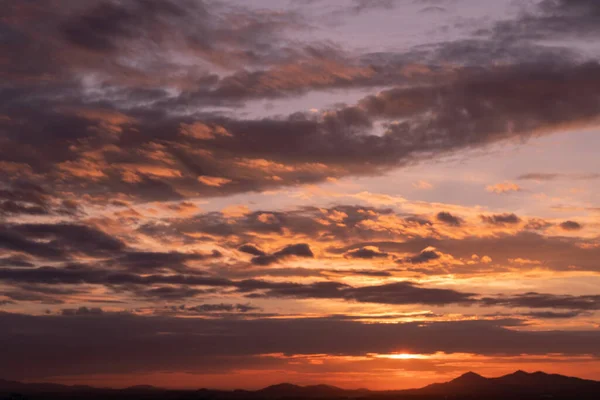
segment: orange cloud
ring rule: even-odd
[[[220,187],[232,182],[232,180],[230,179],[218,177],[208,176],[201,176],[197,178],[198,181],[208,186],[215,187]]]
[[[499,183],[494,185],[490,185],[485,188],[489,192],[498,194],[502,194],[514,192],[518,192],[522,191],[522,188],[518,185],[514,183],[510,182],[502,182],[504,183]]]

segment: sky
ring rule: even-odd
[[[145,384],[176,388],[256,389],[276,383],[329,384],[346,388],[403,389],[447,380],[471,370],[492,377],[524,368],[600,380],[600,47],[600,3],[595,0],[85,0],[0,0],[0,245],[0,378],[117,387]]]

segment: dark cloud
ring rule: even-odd
[[[566,124],[589,124],[599,112],[594,101],[599,85],[598,64],[540,64],[466,69],[452,80],[440,79],[436,85],[419,85],[386,90],[375,96],[368,96],[353,106],[339,107],[321,115],[299,113],[283,117],[247,120],[206,113],[183,117],[169,113],[170,105],[153,103],[151,109],[141,110],[96,105],[101,108],[81,109],[81,99],[66,100],[63,108],[51,107],[41,99],[39,104],[29,104],[31,95],[7,103],[10,108],[1,111],[11,116],[11,123],[3,127],[7,141],[0,151],[1,158],[14,163],[27,164],[36,172],[44,173],[46,182],[66,191],[88,191],[97,188],[99,193],[121,193],[139,199],[165,200],[193,196],[211,196],[251,191],[285,185],[319,182],[331,177],[377,173],[385,169],[468,148],[482,146],[514,137],[527,138],[533,133],[550,132]],[[374,123],[383,122],[385,130],[383,135],[372,134]],[[212,177],[211,185],[202,184],[202,177]],[[393,124],[388,121],[397,119],[407,122]],[[423,119],[429,112],[435,117]]]
[[[175,1],[139,0],[120,2],[105,0],[91,0],[76,7],[65,7],[53,0],[42,0],[25,4],[8,6],[2,28],[9,33],[3,43],[5,50],[12,50],[11,59],[15,75],[40,79],[43,73],[66,77],[60,69],[61,65],[72,70],[98,70],[114,79],[118,79],[118,74],[129,72],[129,77],[142,83],[152,81],[151,73],[164,74],[163,68],[171,67],[187,79],[190,84],[196,84],[195,79],[203,76],[167,58],[166,52],[170,47],[222,67],[232,67],[237,62],[260,65],[266,61],[280,61],[283,56],[278,50],[283,44],[276,33],[302,25],[300,16],[292,13],[262,13],[247,7],[227,7],[223,4],[192,0]],[[33,21],[39,26],[37,33],[26,24]],[[140,65],[131,65],[123,60],[139,59]],[[34,61],[46,61],[45,66],[36,66]],[[106,62],[109,56],[115,62]],[[154,57],[142,57],[151,53]]]
[[[145,285],[128,284],[130,285],[118,286],[118,291],[131,291],[135,297],[149,300],[160,301],[179,301],[203,295],[215,294],[215,290],[207,290],[190,287],[185,285],[173,286],[174,285],[166,286],[157,286],[148,287]]]
[[[568,231],[577,231],[582,229],[583,227],[580,223],[573,221],[568,220],[570,221],[565,221],[560,224],[560,226],[563,230]]]
[[[368,353],[390,354],[401,348],[413,354],[454,353],[471,353],[487,355],[541,355],[551,353],[570,355],[596,355],[600,353],[598,332],[592,331],[519,331],[504,327],[497,321],[464,321],[429,323],[367,323],[329,319],[268,319],[258,320],[149,317],[105,313],[101,315],[59,316],[30,316],[14,314],[0,314],[0,339],[4,345],[0,374],[8,379],[37,379],[49,376],[82,374],[127,373],[134,371],[216,371],[218,357],[227,357],[226,370],[236,367],[235,358],[266,354],[315,354],[364,355]],[[255,361],[245,367],[260,365]],[[56,364],[57,359],[65,361]]]
[[[229,304],[222,303],[218,304],[203,304],[195,306],[187,307],[184,309],[191,311],[202,314],[204,313],[225,312],[237,312],[246,313],[252,311],[260,310],[260,308],[245,304]]]
[[[453,226],[458,226],[462,225],[463,221],[460,217],[455,216],[448,212],[440,212],[436,215],[436,219],[440,222]]]
[[[350,11],[357,14],[369,11],[376,10],[389,10],[394,8],[399,2],[398,0],[353,0]]]
[[[398,261],[396,262],[402,263],[421,264],[441,258],[441,255],[437,251],[433,250],[426,249],[417,254]]]
[[[418,254],[425,248],[432,246],[439,252],[451,255],[455,258],[470,260],[474,253],[491,257],[495,262],[510,264],[510,260],[521,259],[535,260],[547,268],[558,271],[576,270],[585,271],[598,271],[597,259],[600,255],[600,249],[595,246],[594,240],[579,238],[568,238],[560,236],[546,236],[530,231],[524,231],[514,234],[501,234],[491,237],[468,237],[460,239],[425,237],[418,237],[407,239],[403,241],[383,239],[379,240],[359,241],[343,249],[343,252],[366,246],[377,246],[381,251]],[[471,273],[478,270],[477,266],[452,267],[453,273]],[[440,270],[439,273],[448,273],[449,270]]]
[[[377,277],[393,277],[393,271],[379,270],[368,270],[362,269],[360,270],[330,270],[334,274],[338,274],[342,276],[354,275],[358,276]]]
[[[486,216],[485,214],[480,216],[483,221],[489,224],[496,225],[506,225],[504,224],[512,225],[520,223],[521,219],[517,215],[513,213],[507,213],[503,214],[498,214]]]
[[[347,252],[345,256],[350,258],[367,259],[386,258],[390,255],[387,253],[378,251],[377,249],[367,248],[361,248]]]
[[[414,304],[414,303],[434,305],[457,304],[472,304],[474,301],[472,293],[463,293],[452,290],[424,288],[410,282],[399,282],[373,286],[353,287],[337,282],[316,282],[318,283],[304,285],[292,284],[273,285],[262,294],[255,294],[250,297],[272,297],[317,298],[340,299],[359,302],[389,304]]]
[[[35,216],[48,215],[57,215],[72,216],[81,212],[76,202],[69,200],[63,200],[57,199],[55,195],[48,192],[40,186],[29,182],[16,180],[4,188],[0,184],[0,215],[8,216],[31,215]]]
[[[592,0],[544,0],[538,4],[540,14],[527,15],[513,25],[520,28],[516,33],[527,37],[527,36],[538,39],[557,37],[579,36],[583,37],[596,34],[600,29],[600,8],[597,3]]]
[[[306,207],[284,211],[272,211],[260,210],[235,218],[226,217],[221,213],[208,213],[189,218],[171,221],[170,225],[150,223],[141,226],[139,230],[142,234],[153,235],[158,235],[178,240],[183,240],[182,233],[196,234],[204,234],[221,238],[232,238],[238,240],[240,246],[258,241],[263,234],[269,234],[280,235],[286,232],[296,235],[311,237],[319,237],[323,240],[354,240],[357,236],[368,237],[375,234],[374,230],[368,228],[364,222],[369,221],[376,221],[379,216],[394,215],[391,209],[355,206],[344,206],[340,205],[327,209],[327,213],[334,214],[342,213],[347,216],[344,220],[344,226],[333,224],[325,226],[317,221],[323,217],[321,209],[316,207]],[[422,225],[422,220],[416,221],[410,217],[405,219],[407,226]],[[384,235],[389,238],[394,237],[389,232]],[[266,215],[269,223],[264,223]]]
[[[446,8],[437,6],[429,6],[431,7],[426,7],[420,10],[421,13],[432,13],[436,14],[441,13],[445,13],[449,11]]]
[[[288,245],[276,252],[272,254],[261,254],[251,259],[253,264],[266,266],[275,263],[285,258],[292,256],[307,258],[313,258],[314,255],[310,248],[308,244],[302,243],[296,244]]]
[[[189,264],[203,262],[208,265],[212,261],[219,260],[223,256],[217,249],[209,253],[186,253],[173,251],[169,252],[136,251],[130,248],[120,239],[87,225],[63,223],[57,224],[10,224],[0,225],[0,247],[18,254],[0,259],[0,265],[12,267],[32,267],[41,262],[51,261],[70,261],[75,262],[83,257],[89,260],[94,259],[94,265],[108,267],[112,269],[137,273],[166,272],[173,271],[197,274],[201,273],[200,269],[191,270]],[[81,267],[75,266],[68,271],[81,271]]]
[[[547,311],[543,311],[539,312],[534,312],[523,314],[528,317],[544,319],[566,319],[575,318],[583,314],[582,312],[578,311],[559,312]]]
[[[329,254],[342,255],[365,248],[377,248],[379,253],[386,253],[402,262],[426,260],[431,254],[420,255],[423,250],[432,247],[440,254],[448,254],[459,260],[471,260],[473,254],[490,257],[499,264],[509,265],[515,259],[537,260],[542,265],[553,270],[567,270],[598,271],[596,257],[600,257],[600,251],[590,239],[571,237],[548,236],[543,234],[546,229],[552,227],[553,223],[537,218],[523,219],[516,232],[499,232],[493,236],[480,237],[468,236],[461,239],[452,239],[434,224],[425,223],[422,218],[395,213],[389,209],[354,206],[338,206],[326,209],[308,207],[280,212],[258,211],[233,219],[224,217],[219,213],[210,213],[172,222],[171,226],[149,224],[141,227],[141,232],[150,235],[157,235],[175,242],[185,239],[189,235],[198,236],[204,234],[217,237],[218,242],[232,241],[238,245],[246,243],[259,243],[267,245],[261,238],[264,234],[275,235],[284,233],[298,237],[315,237],[324,247],[324,258]],[[428,273],[463,273],[484,272],[481,264],[459,264],[432,269]],[[347,215],[342,226],[335,224],[324,225],[318,221],[329,215],[336,215],[341,212]],[[378,221],[390,217],[396,221],[395,230],[380,229]],[[269,215],[270,223],[266,224],[259,220],[264,215]],[[406,257],[407,252],[413,256]]]
[[[66,284],[70,285],[85,284],[108,285],[138,285],[149,286],[162,284],[203,286],[222,287],[235,286],[234,282],[226,279],[196,275],[180,275],[176,274],[166,275],[142,275],[126,272],[107,270],[80,265],[68,265],[64,267],[45,267],[21,269],[11,268],[0,269],[0,280],[18,283]]]
[[[307,284],[288,282],[276,282],[252,279],[238,281],[215,277],[192,275],[139,275],[130,273],[110,271],[74,266],[60,268],[48,267],[21,269],[0,268],[0,281],[16,284],[29,284],[70,285],[85,284],[104,285],[120,291],[128,291],[139,297],[153,297],[171,300],[193,297],[202,294],[215,294],[217,290],[231,288],[250,298],[323,298],[362,302],[370,302],[386,304],[423,304],[440,305],[460,303],[471,304],[475,301],[473,293],[465,293],[447,289],[427,288],[411,282],[399,282],[381,285],[356,287],[336,282],[324,281]]]
[[[251,262],[256,265],[265,266],[267,266],[278,262],[279,258],[272,255],[264,254],[266,255],[257,256],[252,258]]]
[[[521,180],[551,181],[563,179],[576,180],[593,180],[600,179],[600,174],[591,173],[585,174],[575,174],[553,173],[528,173],[519,176],[518,179]]]
[[[255,246],[250,244],[246,244],[241,246],[238,250],[242,252],[250,254],[256,256],[264,256],[267,254],[266,253]]]
[[[382,303],[393,304],[407,304],[419,297],[422,304],[439,305],[454,303],[460,303],[467,304],[471,303],[473,294],[467,293],[461,293],[453,290],[443,289],[429,289],[420,287],[408,282],[398,282],[377,286],[356,288],[348,291],[346,298],[362,302]]]
[[[549,222],[539,218],[532,218],[527,221],[527,222],[524,228],[527,230],[543,230],[548,228],[552,226],[553,224]]]
[[[205,260],[212,258],[219,258],[221,254],[217,253],[209,254],[169,252],[170,253],[152,252],[127,252],[122,255],[114,258],[106,263],[113,266],[118,266],[125,269],[138,272],[167,270],[184,271],[187,269],[187,262]]]
[[[298,256],[298,257],[313,258],[314,255],[310,248],[308,244],[302,243],[296,244],[286,246],[282,249],[272,254],[277,257]]]
[[[7,267],[33,267],[35,266],[30,258],[19,255],[16,255],[7,257],[0,258],[0,266]]]
[[[21,252],[43,258],[67,258],[71,255],[83,254],[91,256],[104,256],[117,253],[125,249],[125,243],[117,239],[89,226],[76,224],[62,223],[58,224],[34,224],[0,225],[0,247],[17,252]]]
[[[117,47],[116,41],[120,38],[126,39],[136,36],[135,32],[136,24],[140,22],[139,14],[146,9],[129,9],[119,3],[101,2],[87,14],[76,17],[66,21],[60,28],[64,36],[67,41],[89,50],[107,52],[115,50]]]
[[[62,309],[61,312],[63,316],[77,316],[98,315],[102,315],[104,311],[100,308],[94,308],[80,307],[76,309]]]
[[[561,309],[584,310],[600,310],[600,296],[596,295],[585,295],[581,296],[563,295],[544,294],[531,292],[533,293],[526,293],[521,295],[495,298],[486,298],[482,299],[482,303],[486,305],[502,305],[512,307],[539,308]]]

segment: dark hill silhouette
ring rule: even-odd
[[[403,400],[466,399],[477,400],[481,399],[524,400],[546,399],[563,400],[600,400],[600,382],[541,372],[527,373],[522,370],[511,374],[495,378],[486,378],[473,372],[466,373],[448,382],[432,384],[420,389],[390,391],[348,390],[328,385],[302,386],[286,383],[271,386],[255,391],[242,390],[226,391],[204,389],[196,390],[169,390],[144,385],[131,387],[124,389],[104,389],[85,386],[70,386],[48,383],[29,384],[12,381],[0,380],[0,400],[9,399],[83,399],[87,400],[114,399],[146,399],[150,400],[171,399],[228,400],[293,399],[328,399]]]
[[[321,384],[322,385],[300,386],[287,383],[275,385],[254,392],[253,394],[260,397],[277,398],[287,397],[310,398],[324,398],[347,397],[362,397],[370,392],[367,390],[346,390],[334,386]]]
[[[515,398],[515,396],[535,395],[543,397],[570,396],[579,395],[583,397],[590,395],[596,395],[600,400],[600,382],[541,372],[528,373],[521,370],[511,374],[495,378],[486,378],[472,372],[467,373],[449,382],[429,385],[423,388],[398,392],[399,393],[421,395],[442,395],[455,396],[459,395],[498,396],[505,398]]]
[[[0,379],[0,393],[7,392],[24,392],[28,393],[33,392],[41,392],[54,393],[80,391],[99,390],[90,386],[80,385],[70,386],[51,383],[25,383],[14,381]]]
[[[490,379],[485,378],[482,376],[473,372],[468,372],[446,383],[435,383],[420,389],[416,389],[404,391],[417,394],[459,394],[484,391],[491,387],[493,384]]]

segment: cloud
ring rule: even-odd
[[[448,212],[440,212],[435,216],[438,221],[451,226],[455,226],[457,227],[462,225],[463,221],[460,217],[455,216]]]
[[[314,255],[310,248],[308,244],[301,243],[297,244],[289,245],[274,253],[274,256],[279,257],[294,256],[312,258],[314,257]]]
[[[489,192],[498,194],[502,194],[514,192],[518,192],[522,191],[522,188],[518,185],[514,183],[510,182],[503,182],[505,183],[501,183],[493,185],[487,186],[486,189]]]
[[[152,252],[130,251],[125,252],[121,255],[117,255],[111,260],[106,262],[107,265],[116,266],[132,271],[146,272],[155,271],[166,270],[185,271],[187,268],[187,262],[205,260],[212,258],[218,258],[222,255],[216,251],[211,254],[193,253],[167,252]]]
[[[457,304],[474,304],[473,293],[463,293],[447,289],[425,288],[410,282],[398,282],[381,285],[354,287],[337,282],[317,282],[312,284],[301,285],[297,284],[285,284],[266,286],[266,292],[251,295],[252,298],[268,297],[275,298],[306,298],[339,299],[367,303],[394,304],[398,305],[405,304],[423,304],[434,305]],[[253,289],[260,289],[260,286],[249,286]],[[244,291],[244,284],[240,288]]]
[[[241,246],[238,250],[242,252],[250,254],[256,256],[264,256],[267,254],[266,253],[255,246],[250,244],[246,244]]]
[[[583,310],[596,310],[600,309],[600,296],[596,295],[585,295],[581,296],[563,295],[544,294],[532,292],[514,296],[491,298],[486,298],[482,299],[483,304],[490,305],[503,305],[511,307],[541,308],[558,309]]]
[[[73,87],[74,98],[66,98],[61,107],[50,105],[50,98],[55,103],[56,93],[39,94],[37,104],[27,104],[33,94],[29,88],[10,103],[12,108],[0,111],[9,114],[16,125],[4,126],[5,142],[0,151],[0,157],[8,162],[24,165],[36,176],[35,183],[44,186],[55,186],[63,191],[77,193],[92,191],[105,196],[123,195],[136,200],[174,200],[189,197],[219,196],[298,184],[321,182],[332,177],[370,174],[464,149],[483,146],[503,140],[553,132],[568,126],[586,126],[592,124],[599,111],[589,99],[598,80],[598,66],[594,64],[579,65],[575,64],[559,65],[533,64],[483,68],[477,72],[467,70],[454,79],[440,79],[437,84],[420,84],[387,90],[365,98],[352,105],[335,107],[318,115],[298,113],[276,118],[251,119],[207,113],[195,116],[174,112],[170,104],[153,101],[145,110],[113,103],[110,107],[131,118],[118,132],[108,128],[105,120],[91,119],[80,112],[64,111],[81,104],[83,94]],[[180,133],[182,124],[196,124],[223,128],[229,135],[217,135],[211,140],[199,139]],[[383,123],[384,134],[373,134],[375,123]],[[566,87],[584,94],[575,97]],[[482,108],[481,104],[494,104],[491,109]],[[537,85],[531,85],[531,76],[536,76]],[[259,160],[265,168],[255,168]],[[551,105],[541,108],[542,100]],[[182,100],[188,108],[191,102]],[[38,145],[31,149],[32,140]]]
[[[296,355],[309,354],[329,354],[363,356],[368,353],[389,354],[400,348],[414,354],[432,354],[436,352],[494,355],[544,355],[550,353],[570,355],[598,354],[600,339],[597,331],[519,331],[504,327],[497,321],[465,321],[421,323],[364,323],[328,318],[304,319],[225,320],[219,319],[178,318],[164,316],[140,316],[105,313],[100,315],[60,316],[34,316],[0,313],[0,322],[5,328],[0,333],[0,339],[5,344],[0,374],[8,379],[39,379],[49,376],[62,376],[78,374],[129,373],[133,371],[214,371],[218,367],[226,371],[234,370],[248,356],[280,353]],[[245,363],[245,369],[260,368],[258,358]],[[28,332],[26,341],[15,332]],[[315,341],[315,332],[320,333]],[[56,363],[57,358],[65,362]]]
[[[399,0],[353,0],[353,3],[350,9],[352,13],[356,13],[357,14],[370,11],[381,9],[388,10],[394,8],[397,4]]]
[[[433,188],[433,185],[430,183],[426,181],[420,180],[420,181],[413,183],[413,187],[417,188],[415,189],[425,190],[429,190]]]
[[[559,312],[543,311],[541,312],[534,312],[525,314],[525,316],[542,319],[566,319],[575,318],[583,314],[579,311]]]
[[[428,246],[435,247],[440,253],[452,255],[455,259],[470,260],[473,254],[484,254],[491,258],[498,264],[509,263],[511,259],[528,259],[537,261],[546,268],[553,271],[598,271],[597,257],[600,257],[600,248],[596,245],[595,241],[581,238],[569,238],[562,236],[546,236],[530,231],[522,231],[514,233],[501,233],[486,237],[468,236],[460,239],[452,238],[417,237],[401,241],[384,239],[359,240],[343,251],[366,246],[376,246],[385,252],[418,253]],[[471,273],[478,270],[475,266],[471,268],[458,266],[449,269],[455,273]],[[440,273],[446,274],[449,270],[441,270]]]
[[[47,192],[45,189],[38,185],[30,182],[17,180],[4,187],[0,186],[0,215],[9,216],[29,215],[36,216],[54,215],[65,216],[72,216],[81,212],[76,201],[70,200],[59,200],[55,194]]]
[[[200,176],[197,180],[205,185],[215,187],[221,187],[233,181],[231,179],[216,177],[204,176]]]
[[[62,313],[63,316],[78,316],[95,315],[99,315],[103,314],[103,310],[100,308],[94,308],[80,307],[76,309],[62,309],[61,313]]]
[[[573,221],[565,221],[560,224],[560,226],[561,228],[566,231],[577,231],[582,229],[583,227],[580,223]]]
[[[122,241],[94,228],[85,225],[61,223],[62,224],[38,224],[0,225],[0,248],[17,252],[21,252],[38,257],[52,259],[66,258],[70,254],[83,254],[91,256],[99,256],[116,253],[125,249],[125,245]]]
[[[349,258],[368,259],[382,258],[386,258],[390,255],[384,252],[380,252],[378,248],[372,247],[366,247],[358,249],[347,252],[345,256]]]
[[[521,175],[516,179],[523,180],[546,181],[550,181],[566,179],[573,180],[593,180],[600,179],[600,174],[593,173],[583,174],[576,174],[554,173],[529,173]]]
[[[20,269],[0,268],[0,281],[17,284],[73,285],[89,284],[118,287],[121,292],[128,291],[142,298],[156,297],[166,300],[176,300],[210,293],[215,294],[218,290],[230,288],[250,298],[306,298],[337,299],[349,301],[389,304],[426,304],[433,305],[456,304],[473,304],[475,294],[446,289],[428,288],[406,281],[380,285],[354,286],[332,281],[321,281],[308,284],[250,279],[236,281],[212,276],[175,274],[163,275],[140,275],[131,273],[72,266],[63,268],[47,267]]]
[[[408,257],[402,260],[398,260],[398,262],[407,262],[413,264],[421,264],[426,263],[430,261],[436,260],[441,258],[441,255],[437,252],[435,248],[428,247],[422,251],[418,254],[410,257]]]
[[[480,217],[483,221],[489,224],[496,225],[512,225],[517,224],[521,222],[521,218],[519,218],[516,214],[512,213],[506,213],[504,214],[498,214],[487,216],[482,214]]]
[[[190,311],[201,314],[207,313],[224,312],[237,312],[246,313],[252,311],[258,310],[261,308],[251,306],[246,304],[227,304],[221,303],[219,304],[203,304],[189,307],[185,307],[185,310]]]
[[[597,3],[592,0],[544,0],[538,3],[537,7],[533,12],[525,13],[515,21],[503,21],[496,24],[492,31],[493,35],[498,39],[531,40],[548,40],[558,38],[584,38],[592,36],[598,32],[600,28],[597,19],[599,11]]]
[[[200,295],[206,295],[215,294],[214,290],[197,289],[186,285],[174,286],[170,285],[168,286],[148,287],[144,285],[135,285],[125,286],[119,290],[129,290],[139,299],[154,301],[158,301],[175,302],[194,298]]]
[[[26,257],[21,255],[12,256],[0,258],[0,266],[13,267],[24,267],[22,268],[30,267],[36,266],[30,261],[34,261],[30,257]]]
[[[288,245],[272,254],[260,254],[253,258],[251,262],[257,265],[261,265],[266,266],[277,262],[288,257],[293,256],[305,258],[313,258],[314,255],[310,248],[308,244],[302,243],[296,244]]]

